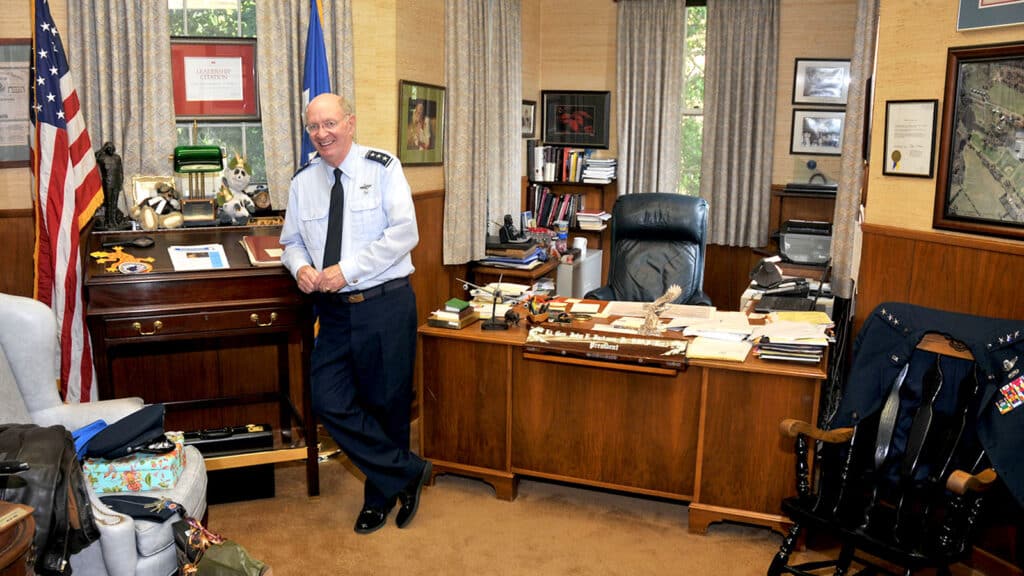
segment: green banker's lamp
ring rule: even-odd
[[[175,173],[188,176],[188,198],[182,198],[182,213],[185,225],[190,226],[211,225],[216,224],[216,205],[215,198],[206,198],[206,175],[223,171],[223,154],[219,146],[205,145],[193,145],[191,146],[179,146],[174,149],[173,160],[173,168]]]

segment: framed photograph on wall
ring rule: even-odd
[[[406,165],[439,165],[443,163],[444,153],[445,87],[401,80],[399,88],[399,114],[398,155],[401,162]]]
[[[799,58],[795,60],[793,93],[792,104],[813,104],[846,106],[848,94],[848,86],[850,78],[850,60],[836,59],[803,59]]]
[[[831,155],[840,156],[845,122],[845,111],[807,109],[793,109],[790,153],[808,155]]]
[[[1019,90],[1020,69],[1024,69],[1024,43],[955,48],[948,49],[940,145],[936,175],[936,193],[933,222],[935,228],[1020,239],[1024,239],[1024,168],[1024,130],[1020,126],[1020,118],[1024,117],[1024,95]]]
[[[959,0],[959,7],[957,25],[958,31],[1004,26],[1024,23],[1024,0]]]
[[[171,66],[175,113],[179,120],[258,120],[260,116],[257,82],[256,39],[171,38]]]
[[[610,102],[610,91],[542,91],[543,125],[542,141],[546,144],[598,148],[609,148]]]
[[[937,100],[901,100],[886,102],[883,175],[908,176],[928,178],[933,177],[935,133],[935,126],[937,115]]]
[[[31,38],[22,39],[0,39],[0,168],[26,167],[30,165],[30,133],[31,127],[29,117],[30,91],[33,84],[30,80],[31,46]]]
[[[523,138],[533,138],[535,134],[536,101],[524,100],[522,102],[522,132],[521,134]]]

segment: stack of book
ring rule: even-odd
[[[542,264],[541,258],[545,255],[544,248],[534,241],[530,241],[519,243],[501,243],[490,237],[485,246],[485,257],[477,262],[482,265],[517,269],[531,269]]]
[[[253,266],[278,266],[282,265],[281,258],[284,248],[280,243],[278,236],[266,235],[244,235],[240,241],[250,261]]]
[[[428,319],[428,326],[452,329],[461,329],[479,319],[479,315],[468,302],[457,298],[452,298],[446,302],[444,308],[432,312]]]
[[[612,216],[603,210],[598,210],[594,211],[588,210],[578,210],[576,213],[576,218],[578,229],[585,230],[599,231],[606,229],[606,223]]]
[[[587,158],[585,167],[582,173],[582,182],[589,183],[607,184],[616,178],[617,161],[613,158],[605,159],[604,158]]]

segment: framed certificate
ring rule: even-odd
[[[175,113],[179,120],[258,120],[260,116],[258,96],[256,66],[256,39],[173,38],[171,45],[171,59]]]
[[[31,39],[0,39],[0,168],[9,168],[29,166],[30,150],[30,125],[29,116]]]
[[[890,175],[932,178],[934,174],[934,149],[936,136],[935,131],[937,115],[937,100],[912,100],[886,101],[883,175]]]

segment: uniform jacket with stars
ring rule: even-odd
[[[856,339],[850,376],[833,427],[854,426],[859,420],[881,409],[890,388],[901,368],[915,356],[916,346],[926,333],[935,333],[947,336],[967,345],[974,356],[981,383],[980,401],[973,419],[979,439],[996,471],[1019,503],[1024,504],[1024,459],[1020,455],[1020,447],[1024,434],[1024,404],[1002,415],[995,403],[1002,395],[998,389],[1024,374],[1024,322],[975,316],[933,309],[902,303],[883,303],[876,308],[866,320]],[[959,373],[945,373],[945,388],[954,389],[965,371],[961,361]],[[911,367],[908,383],[915,371],[916,358]],[[926,366],[916,366],[920,374]]]

